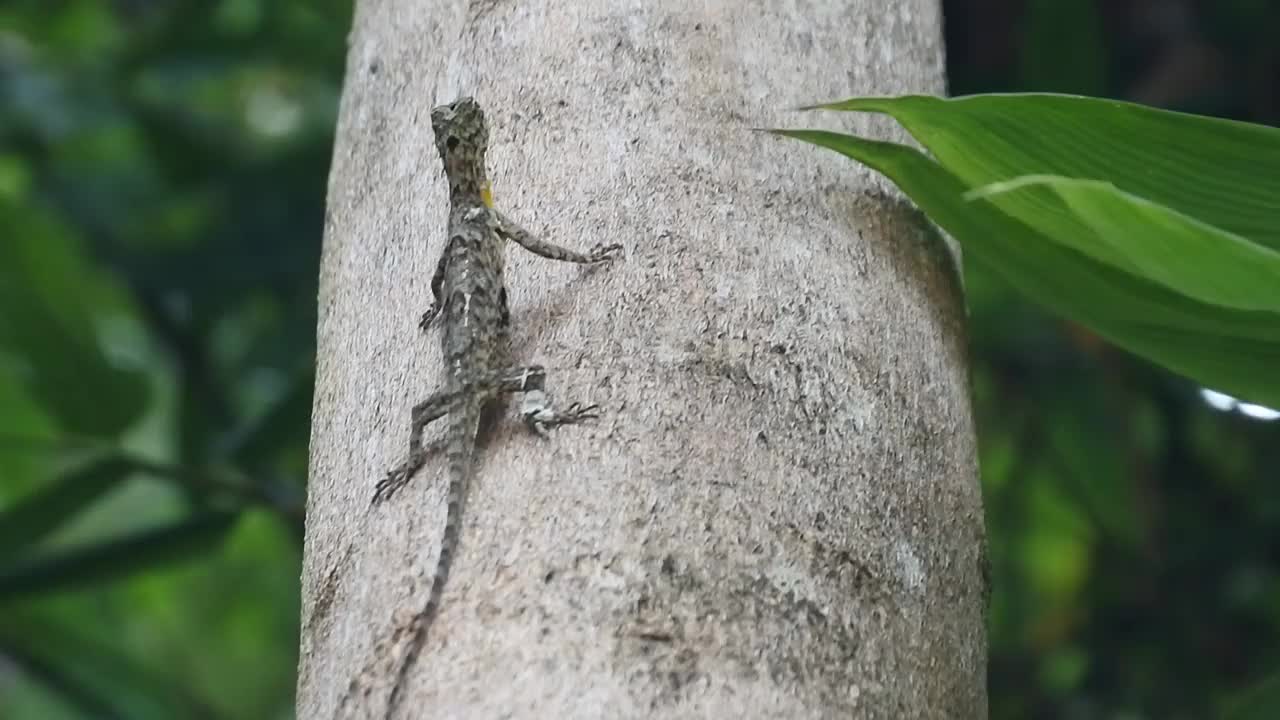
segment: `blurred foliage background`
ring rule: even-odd
[[[314,348],[316,285],[328,165],[350,18],[349,0],[6,0],[0,7],[0,718],[291,718],[297,645],[298,583]],[[991,278],[968,272],[974,375],[994,586],[990,616],[992,717],[999,718],[1199,718],[1220,716],[1246,694],[1280,683],[1280,487],[1280,425],[1265,408],[1234,405],[1102,344],[1087,332],[1037,312]],[[946,0],[948,65],[952,93],[1037,90],[1088,93],[1273,125],[1280,121],[1280,4],[1270,0]]]

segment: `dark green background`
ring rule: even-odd
[[[296,656],[301,526],[314,348],[316,282],[326,179],[351,8],[335,0],[7,0],[0,8],[0,718],[281,718],[291,716]],[[1089,333],[1032,309],[988,277],[968,272],[975,387],[994,584],[990,616],[992,716],[996,718],[1213,718],[1253,689],[1280,686],[1280,601],[1279,425],[1210,409],[1192,385],[1109,348]],[[1046,89],[1106,96],[1271,124],[1280,119],[1280,8],[1269,0],[1188,1],[954,0],[945,3],[952,93]],[[796,145],[797,164],[812,153]]]

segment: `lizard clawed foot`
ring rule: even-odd
[[[601,263],[610,261],[622,256],[623,246],[620,244],[605,244],[601,243],[593,247],[588,253],[591,263]]]
[[[545,392],[537,390],[526,393],[521,411],[525,424],[538,435],[546,437],[548,430],[559,426],[579,423],[588,420],[600,418],[599,406],[595,404],[585,405],[575,402],[563,411],[557,411],[551,408],[549,399]]]
[[[422,332],[426,332],[439,316],[442,306],[438,303],[433,303],[430,307],[421,317],[418,326]]]
[[[600,415],[599,411],[600,409],[598,404],[583,405],[581,403],[575,402],[562,412],[558,413],[556,418],[552,426],[568,424],[572,424],[592,419],[599,419]]]
[[[405,486],[426,464],[428,458],[440,452],[445,444],[443,438],[431,442],[425,446],[411,446],[408,458],[388,472],[376,485],[371,505],[378,505],[391,499],[393,495]]]
[[[385,477],[376,484],[372,505],[378,505],[391,499],[394,494],[406,485],[423,463],[421,461],[416,462],[412,457],[386,473]]]

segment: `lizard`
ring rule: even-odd
[[[508,239],[544,258],[583,264],[605,263],[617,257],[622,246],[599,244],[585,254],[541,240],[494,208],[485,169],[488,129],[483,112],[475,99],[465,97],[436,107],[431,112],[432,129],[449,188],[450,206],[447,243],[430,282],[434,300],[418,325],[425,333],[438,321],[441,325],[441,347],[446,369],[445,387],[411,409],[408,458],[387,473],[375,488],[374,505],[388,500],[424,466],[429,451],[423,447],[423,433],[428,424],[445,415],[450,419],[442,440],[447,481],[446,519],[427,599],[412,621],[412,631],[388,700],[386,715],[389,719],[400,701],[405,679],[425,644],[427,631],[437,613],[459,540],[461,511],[472,466],[482,411],[493,402],[512,393],[524,394],[520,412],[528,428],[543,436],[549,429],[598,417],[598,406],[575,403],[562,411],[555,411],[545,387],[546,369],[538,365],[512,365],[508,359],[510,317],[504,280],[504,250]]]

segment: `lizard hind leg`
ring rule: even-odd
[[[408,458],[384,475],[377,485],[372,502],[375,506],[386,501],[407,484],[425,464],[427,457],[441,448],[439,442],[423,447],[423,436],[426,426],[443,415],[457,411],[462,402],[477,395],[491,397],[501,393],[524,392],[541,392],[545,381],[545,370],[539,364],[509,368],[474,382],[463,384],[450,390],[438,392],[412,408]]]
[[[548,430],[560,426],[580,423],[584,421],[599,418],[599,406],[595,404],[586,404],[575,402],[562,410],[555,409],[550,395],[543,386],[524,391],[520,408],[520,414],[527,427],[540,436],[546,437]]]
[[[599,406],[594,404],[586,405],[576,402],[563,410],[555,410],[551,398],[545,387],[546,369],[539,365],[509,367],[479,381],[474,385],[477,389],[495,395],[509,393],[519,393],[523,396],[520,409],[520,414],[526,425],[539,435],[545,435],[547,430],[558,426],[578,423],[599,417]]]
[[[596,404],[585,405],[576,401],[563,410],[555,410],[549,396],[544,390],[535,390],[525,394],[521,404],[520,414],[527,427],[537,434],[545,437],[549,429],[564,425],[577,424],[587,420],[598,419],[600,407]]]
[[[388,500],[412,478],[424,466],[427,456],[438,447],[427,448],[423,446],[423,434],[427,425],[451,411],[456,405],[460,395],[457,391],[449,392],[437,392],[424,401],[414,406],[411,412],[411,420],[408,458],[388,472],[375,488],[373,504],[377,505]]]

